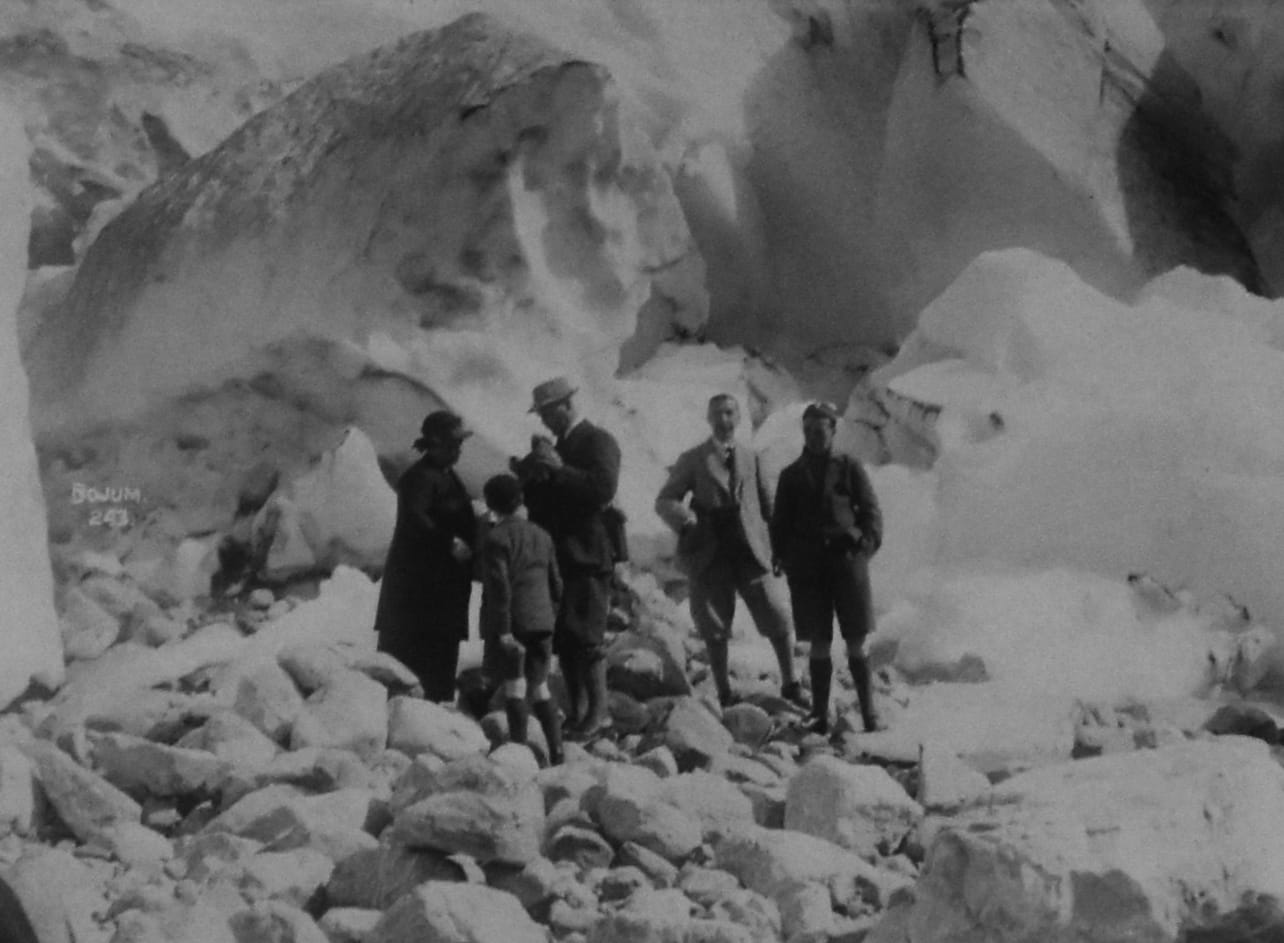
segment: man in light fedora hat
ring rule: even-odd
[[[618,556],[606,519],[617,489],[621,457],[619,445],[610,433],[580,417],[574,399],[577,389],[566,377],[556,377],[534,387],[530,409],[557,440],[535,435],[529,456],[512,464],[525,489],[529,518],[552,535],[564,586],[553,639],[570,701],[569,735],[589,739],[609,725],[604,640],[610,605],[614,564]]]

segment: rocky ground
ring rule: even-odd
[[[967,746],[912,734],[914,707],[966,682],[912,686],[883,670],[879,690],[894,729],[873,736],[855,732],[845,688],[834,738],[806,734],[755,659],[754,639],[740,639],[735,662],[742,702],[720,711],[683,610],[643,574],[631,574],[614,616],[610,658],[614,731],[593,743],[568,745],[566,764],[547,768],[535,726],[531,747],[506,745],[502,710],[475,716],[418,699],[406,668],[366,647],[310,638],[297,629],[313,605],[262,588],[205,613],[151,601],[123,575],[88,572],[76,591],[123,635],[98,656],[71,663],[68,683],[55,697],[32,699],[4,717],[0,737],[0,874],[28,910],[39,943],[309,943],[506,943],[520,941],[697,943],[1015,940],[1238,940],[1281,925],[1272,895],[1284,890],[1284,863],[1269,838],[1284,811],[1284,773],[1263,741],[1279,739],[1270,714],[1204,700],[1162,705],[1075,705],[1076,714],[1021,742],[992,714],[1008,754],[986,753],[984,730]],[[69,632],[91,630],[82,613],[63,620]]]

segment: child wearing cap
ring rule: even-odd
[[[516,477],[504,473],[486,481],[483,492],[487,507],[497,518],[484,540],[481,551],[482,598],[481,619],[482,634],[497,650],[502,673],[510,741],[525,744],[529,714],[534,713],[546,737],[550,765],[562,762],[561,724],[548,685],[554,626],[563,591],[551,536],[524,517],[522,487]]]

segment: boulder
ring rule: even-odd
[[[646,701],[656,697],[690,695],[691,687],[683,667],[680,650],[675,654],[659,637],[644,635],[631,630],[620,634],[606,651],[608,682],[612,690],[619,691],[640,701]]]
[[[614,848],[594,830],[573,825],[566,825],[561,828],[549,839],[546,849],[546,856],[554,862],[568,861],[581,870],[609,867],[614,855]]]
[[[596,924],[588,934],[587,943],[685,943],[692,918],[693,904],[684,894],[676,890],[643,891],[631,897],[624,906],[610,914]]]
[[[547,943],[547,932],[532,920],[514,896],[482,885],[429,881],[420,885],[392,905],[366,937],[365,943],[415,943],[430,939],[436,943]]]
[[[1284,808],[1284,772],[1261,741],[1228,736],[1155,749],[1085,759],[1020,774],[994,787],[989,796],[942,822],[933,839],[912,899],[902,902],[869,937],[871,943],[949,941],[983,938],[993,942],[1042,939],[1052,943],[1088,939],[1096,941],[1203,939],[1240,939],[1245,925],[1264,938],[1284,933],[1284,913],[1261,902],[1284,899],[1284,867],[1274,839]]]
[[[722,715],[722,723],[729,731],[736,742],[755,749],[765,742],[773,727],[773,720],[766,710],[756,704],[740,703],[724,708]]]
[[[44,741],[35,741],[24,748],[35,766],[36,776],[44,794],[62,821],[81,842],[90,843],[102,840],[105,833],[114,825],[127,822],[138,823],[142,817],[140,805],[101,776],[83,767],[60,749]]]
[[[266,850],[282,851],[297,848],[312,848],[325,854],[334,861],[339,861],[360,850],[375,847],[378,841],[366,830],[375,812],[374,795],[367,789],[348,789],[312,796],[286,786],[270,786],[246,796],[211,821],[205,828],[206,833],[223,832],[260,841]]]
[[[635,761],[636,765],[654,772],[658,776],[662,778],[672,777],[678,775],[678,767],[677,762],[672,752],[667,746],[661,745],[650,750],[637,757]]]
[[[326,899],[332,906],[362,908],[383,911],[399,898],[427,880],[453,880],[458,871],[444,852],[411,848],[396,842],[382,842],[375,848],[361,851],[337,862],[326,888]]]
[[[712,841],[741,826],[754,823],[752,802],[736,786],[724,778],[700,771],[678,775],[664,780],[659,793],[664,800],[696,818],[700,824],[702,840]]]
[[[158,911],[150,912],[131,910],[116,919],[116,935],[111,939],[133,943],[244,943],[232,930],[229,924],[230,915],[218,907],[205,901],[175,902]]]
[[[656,853],[669,860],[682,860],[701,844],[702,828],[698,818],[666,801],[662,793],[662,780],[649,770],[621,765],[609,765],[602,771],[599,784],[584,795],[584,806],[607,837],[615,843],[633,842]]]
[[[333,747],[350,750],[364,757],[369,757],[386,748],[388,732],[387,693],[383,685],[355,671],[349,671],[309,696],[291,731],[290,740],[291,750],[312,746]]]
[[[327,937],[310,915],[295,906],[281,901],[264,901],[233,914],[227,922],[238,943],[329,943]]]
[[[332,907],[325,912],[318,921],[318,925],[330,943],[363,943],[382,917],[382,911],[349,907]]]
[[[626,841],[619,846],[618,861],[621,866],[635,867],[645,874],[656,888],[669,888],[677,884],[679,869],[659,854],[634,842]]]
[[[890,853],[922,818],[923,810],[881,766],[856,765],[832,756],[818,755],[805,764],[789,783],[786,801],[785,828],[826,839],[868,858]]]
[[[319,901],[319,894],[330,879],[336,863],[325,854],[315,848],[301,847],[283,851],[268,851],[257,853],[244,862],[240,890],[247,899],[254,901],[277,900],[302,908],[314,907]]]
[[[304,708],[303,698],[290,676],[280,667],[275,658],[264,657],[247,664],[230,667],[225,675],[215,680],[214,687],[216,695],[230,689],[231,701],[234,710],[276,743],[284,743],[288,738],[293,724]]]
[[[387,703],[388,746],[413,757],[426,753],[445,761],[453,760],[474,753],[484,753],[489,747],[489,741],[476,721],[459,711],[422,699],[402,696],[390,698]]]
[[[912,884],[909,878],[875,867],[859,856],[825,840],[793,831],[766,829],[753,825],[724,838],[715,845],[715,866],[736,876],[745,887],[772,900],[781,911],[784,938],[789,939],[797,930],[835,926],[833,904],[838,901],[859,901],[862,906],[880,910],[888,906],[896,893],[903,892]],[[808,901],[818,894],[825,905],[819,915]]]
[[[958,807],[987,793],[991,787],[988,778],[965,763],[949,747],[936,743],[927,743],[922,749],[918,770],[917,800],[926,810],[940,810]]]
[[[94,737],[92,749],[96,768],[110,782],[125,792],[140,799],[149,796],[161,798],[190,797],[198,801],[217,792],[229,774],[231,764],[206,751],[164,745],[126,734],[105,734]]]
[[[182,736],[174,745],[180,749],[203,750],[226,762],[237,770],[251,770],[270,763],[279,751],[277,744],[246,718],[231,710],[221,710],[210,715],[203,725]]]
[[[15,832],[21,835],[30,834],[35,825],[37,808],[37,789],[34,764],[15,744],[0,744],[0,835]]]
[[[174,844],[174,870],[185,878],[201,885],[228,875],[240,875],[246,862],[263,849],[263,843],[253,839],[240,837],[224,832],[204,832],[179,838]]]
[[[728,752],[734,741],[731,734],[701,701],[693,697],[675,700],[664,723],[662,741],[672,752],[681,771],[688,771],[698,768],[706,768],[718,757]]]
[[[91,660],[100,656],[119,638],[121,630],[121,620],[77,587],[72,587],[64,594],[60,626],[65,655],[70,659]]]
[[[482,864],[493,862],[522,865],[538,857],[545,820],[543,795],[533,775],[525,776],[484,756],[460,758],[444,767],[424,785],[425,796],[399,809],[393,822],[392,838],[413,848],[429,848],[450,853],[468,854]]]
[[[0,926],[6,931],[5,939],[17,943],[72,943],[61,885],[69,876],[65,869],[53,867],[54,859],[46,854],[22,859],[0,872]]]

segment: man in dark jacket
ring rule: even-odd
[[[771,516],[773,500],[761,473],[758,457],[750,447],[735,440],[740,418],[738,401],[727,393],[710,398],[706,417],[712,432],[710,438],[683,453],[674,464],[655,502],[656,513],[679,535],[678,562],[690,578],[689,605],[696,628],[705,643],[718,696],[725,707],[733,698],[729,675],[729,644],[737,591],[743,597],[759,632],[771,642],[780,669],[783,697],[798,704],[802,697],[793,666],[793,631],[779,578],[772,573],[767,521]]]
[[[553,539],[564,586],[553,644],[561,665],[571,707],[568,735],[589,739],[609,724],[604,639],[610,605],[615,556],[604,514],[616,495],[621,457],[619,446],[612,434],[580,417],[574,402],[575,389],[566,378],[555,378],[535,387],[531,409],[558,441],[535,436],[529,456],[512,464],[524,486],[530,520],[547,530]]]
[[[868,477],[858,459],[833,449],[838,412],[830,403],[813,403],[803,413],[804,450],[799,458],[781,472],[770,527],[774,569],[783,569],[789,584],[797,637],[809,643],[813,704],[813,730],[827,734],[829,727],[828,709],[832,672],[831,647],[835,615],[845,642],[864,725],[869,732],[881,727],[872,699],[870,668],[862,646],[874,623],[867,561],[881,547],[883,518]]]
[[[497,647],[502,668],[510,742],[526,743],[528,713],[534,713],[544,733],[551,765],[562,762],[561,728],[547,683],[557,609],[563,592],[553,544],[546,531],[524,518],[522,490],[518,479],[510,475],[496,475],[487,481],[483,489],[487,507],[497,518],[484,539],[480,555],[483,592],[481,611],[482,636]]]
[[[419,677],[426,698],[435,701],[453,701],[460,643],[468,638],[468,618],[473,572],[472,560],[477,531],[476,517],[470,497],[453,469],[460,456],[462,443],[469,434],[459,416],[444,410],[427,415],[414,445],[424,455],[401,476],[397,485],[397,518],[381,581],[375,626],[379,649],[399,659]]]

